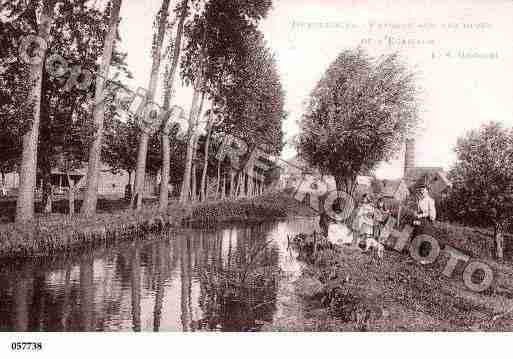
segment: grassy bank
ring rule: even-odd
[[[97,213],[101,214],[117,212],[127,210],[130,202],[118,196],[101,196],[98,198],[97,209]],[[10,223],[14,222],[16,207],[16,197],[9,197],[7,198],[0,199],[0,223]],[[68,200],[64,196],[60,196],[52,201],[52,216],[56,217],[68,214]],[[43,206],[41,201],[35,201],[35,211],[37,217],[47,217],[47,215],[43,214]],[[143,204],[147,207],[156,204],[157,200],[152,198],[145,198]],[[75,201],[75,212],[78,214],[82,204],[82,200],[78,197]]]
[[[226,222],[246,222],[265,221],[273,219],[297,216],[308,216],[317,215],[305,204],[298,203],[289,193],[277,193],[266,195],[252,199],[241,199],[233,201],[215,201],[197,205],[192,208],[191,214],[186,217],[184,221],[194,227],[206,227]]]
[[[464,226],[443,222],[435,222],[432,230],[429,234],[443,244],[446,244],[459,249],[468,255],[474,258],[493,259],[495,255],[495,244],[493,238],[493,231],[481,228]],[[513,234],[504,234],[504,251],[505,258],[511,258],[513,254]]]
[[[290,322],[275,323],[266,330],[385,331],[500,331],[513,330],[513,269],[510,264],[503,264],[492,261],[485,261],[491,266],[495,276],[492,286],[481,294],[468,290],[461,279],[464,266],[460,263],[450,279],[441,274],[449,258],[443,254],[434,264],[423,266],[411,259],[408,254],[387,250],[383,259],[379,259],[373,254],[364,253],[357,246],[338,246],[322,240],[314,254],[311,236],[301,235],[293,240],[301,259],[307,263],[299,279],[295,284],[298,295],[304,300],[304,318]]]
[[[10,223],[0,225],[0,258],[20,259],[52,256],[58,253],[65,254],[86,250],[105,243],[118,240],[127,241],[132,241],[142,237],[147,233],[167,231],[192,225],[197,227],[218,224],[230,221],[252,222],[268,220],[285,217],[289,213],[301,212],[307,213],[308,209],[304,208],[287,195],[282,193],[276,193],[249,200],[245,199],[192,204],[183,205],[173,201],[165,213],[159,213],[155,204],[147,203],[143,210],[139,212],[124,209],[127,204],[120,200],[116,200],[110,207],[110,211],[99,212],[94,218],[84,218],[78,215],[70,219],[67,215],[59,214],[38,217],[35,221],[22,226]],[[109,208],[108,203],[104,203],[103,208]]]
[[[457,248],[473,258],[483,258],[492,259],[495,254],[495,246],[493,238],[493,230],[484,228],[471,227],[455,223],[444,222],[436,221],[429,229],[428,234],[435,238],[441,243]],[[504,236],[504,252],[505,257],[511,257],[513,254],[513,235],[506,233]],[[401,215],[401,223],[412,223],[414,219],[414,209],[411,208],[411,202],[408,207],[403,208]],[[392,208],[392,214],[397,218],[397,206]]]
[[[146,209],[138,213],[127,211],[99,214],[92,218],[84,218],[77,216],[71,219],[62,215],[53,215],[49,217],[41,218],[31,223],[21,226],[13,224],[5,224],[0,226],[0,258],[14,258],[19,259],[50,256],[60,253],[66,254],[87,249],[108,241],[119,240],[133,240],[149,232],[168,230],[181,225],[179,216],[182,210],[174,209],[162,214],[150,208]]]

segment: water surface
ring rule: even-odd
[[[156,236],[110,248],[100,248],[72,259],[37,265],[26,264],[12,269],[3,269],[0,273],[0,331],[254,331],[278,318],[297,315],[297,300],[294,296],[292,283],[301,272],[301,264],[296,259],[296,254],[287,246],[287,235],[311,230],[315,222],[310,219],[298,219],[289,221],[248,226],[233,225],[214,230]]]

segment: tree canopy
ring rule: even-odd
[[[374,60],[361,50],[344,50],[330,66],[311,94],[308,108],[301,121],[301,133],[298,139],[298,153],[312,166],[319,169],[321,173],[334,175],[337,186],[337,190],[352,194],[356,187],[356,176],[370,172],[381,162],[389,160],[399,150],[407,136],[412,135],[418,124],[418,101],[414,75],[401,60],[397,54],[391,54]]]
[[[250,149],[256,146],[262,146],[271,154],[279,154],[283,146],[283,135],[281,125],[286,116],[284,109],[284,95],[274,56],[266,44],[262,34],[258,31],[254,31],[245,37],[244,49],[237,61],[237,65],[233,82],[230,86],[226,86],[221,93],[224,99],[224,117],[220,127],[227,133],[233,134],[244,140]]]
[[[459,138],[455,149],[457,156],[457,161],[449,173],[450,178],[453,184],[453,188],[446,202],[450,204],[449,208],[451,217],[455,220],[471,225],[487,227],[510,224],[513,216],[513,129],[504,128],[498,123],[493,122],[483,126],[478,130],[472,130]]]
[[[74,163],[78,166],[86,159],[88,144],[94,129],[90,112],[99,58],[101,57],[104,38],[107,30],[110,7],[110,2],[103,9],[97,8],[94,0],[58,0],[55,7],[46,60],[53,55],[59,55],[65,62],[55,61],[56,70],[52,71],[48,67],[43,73],[41,107],[41,118],[38,151],[38,173],[44,176],[48,175],[50,170],[57,165],[63,154],[69,163]],[[0,151],[0,162],[6,163],[17,162],[21,152],[20,136],[27,130],[27,121],[32,117],[26,103],[27,83],[26,66],[18,55],[19,42],[24,35],[37,33],[37,23],[34,18],[40,10],[40,2],[12,1],[3,1],[2,14],[7,20],[1,25],[4,32],[1,40],[3,47],[2,59],[13,57],[14,61],[5,64],[0,72],[0,96],[4,101],[0,101],[0,123],[9,130],[1,135],[8,138],[9,142],[5,141],[10,151]],[[74,86],[68,86],[68,82],[78,68],[91,71],[92,81],[85,89]],[[115,50],[113,54],[112,65],[115,70],[131,76],[125,62],[126,54]],[[108,118],[114,118],[114,108],[108,105]],[[51,76],[57,72],[60,76]]]

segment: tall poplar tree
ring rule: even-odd
[[[100,165],[100,159],[103,137],[103,132],[105,109],[105,104],[104,100],[106,83],[105,82],[109,75],[114,43],[116,37],[120,11],[122,0],[112,0],[112,6],[110,11],[109,28],[104,43],[103,53],[99,73],[101,75],[96,78],[95,101],[93,113],[94,122],[96,129],[94,137],[89,150],[89,156],[87,178],[87,185],[81,212],[85,217],[94,215],[96,211]]]

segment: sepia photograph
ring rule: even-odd
[[[258,347],[311,345],[304,357],[332,355],[341,342],[375,350],[370,356],[382,355],[394,341],[410,343],[416,349],[427,345],[430,332],[443,340],[453,336],[470,340],[466,350],[513,331],[513,0],[0,0],[0,351],[9,357],[25,351],[54,358],[75,351],[101,353],[99,341],[120,345],[126,357],[145,355],[139,345],[186,342],[209,354],[207,343]],[[317,345],[311,334],[323,333]],[[206,333],[224,332],[213,338]]]

